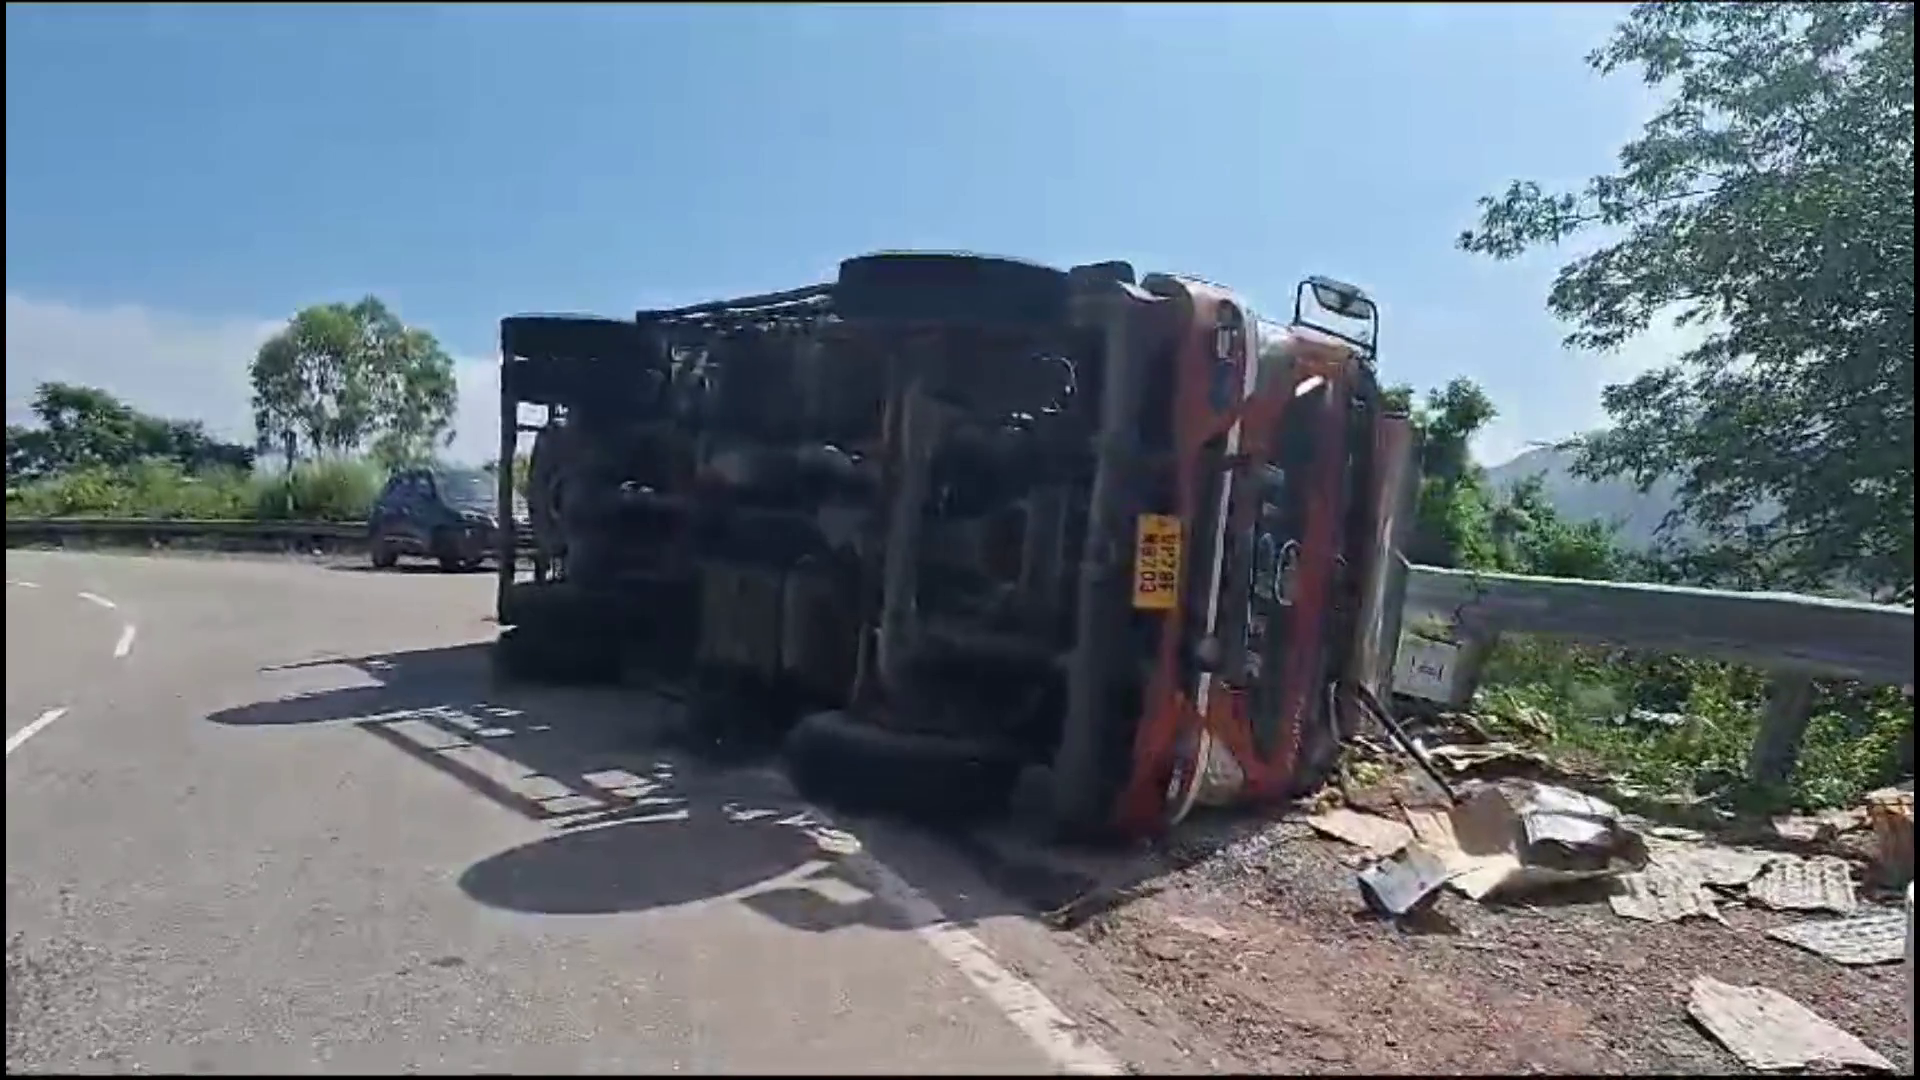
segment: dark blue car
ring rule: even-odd
[[[500,526],[497,513],[495,479],[481,470],[421,467],[398,470],[391,476],[369,515],[369,544],[374,567],[391,568],[403,554],[435,558],[446,571],[473,569],[495,555]]]

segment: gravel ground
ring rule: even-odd
[[[1850,969],[1763,936],[1785,917],[1728,903],[1729,924],[1654,925],[1620,920],[1594,895],[1533,906],[1484,906],[1449,892],[1413,926],[1395,926],[1366,912],[1352,881],[1358,850],[1318,837],[1297,820],[1279,822],[1161,880],[1159,891],[1085,925],[1078,933],[1124,978],[1158,997],[1228,1054],[1260,1072],[1496,1073],[1500,1072],[1721,1074],[1740,1070],[1739,1063],[1693,1024],[1686,1011],[1687,986],[1698,975],[1778,989],[1860,1038],[1909,1073],[1913,1067],[1902,966]]]

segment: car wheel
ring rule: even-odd
[[[376,533],[370,540],[370,557],[372,566],[378,569],[389,569],[396,565],[398,558],[398,552],[388,537],[382,533]]]
[[[870,811],[939,824],[962,824],[1005,813],[1025,762],[1017,752],[1006,745],[967,737],[900,731],[860,721],[838,710],[811,714],[801,719],[787,736],[783,749],[791,776],[802,793],[854,812]]]
[[[467,567],[469,561],[460,552],[458,542],[450,531],[442,529],[433,533],[431,549],[442,571],[450,573],[460,572]]]

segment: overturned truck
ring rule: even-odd
[[[527,489],[536,552],[531,580],[500,559],[498,667],[509,678],[588,680],[639,670],[689,689],[692,724],[778,723],[799,785],[846,805],[951,818],[1000,809],[1024,774],[1043,779],[1055,825],[1074,835],[1153,834],[1204,801],[1279,800],[1318,780],[1389,677],[1405,570],[1398,544],[1414,484],[1412,429],[1384,403],[1375,372],[1377,309],[1358,289],[1318,277],[1300,283],[1288,322],[1268,321],[1220,286],[1107,262],[1064,270],[984,256],[904,252],[848,259],[829,285],[612,319],[522,315],[502,320],[502,461],[533,428]],[[514,499],[512,470],[500,470],[502,505]]]

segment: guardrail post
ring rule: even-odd
[[[1459,646],[1455,662],[1454,698],[1457,706],[1469,705],[1480,685],[1484,667],[1499,643],[1498,632],[1478,633],[1457,633]]]
[[[1766,707],[1751,755],[1749,769],[1750,779],[1759,784],[1775,784],[1785,782],[1793,772],[1811,716],[1814,687],[1812,678],[1806,674],[1783,672],[1775,674],[1769,686]]]

